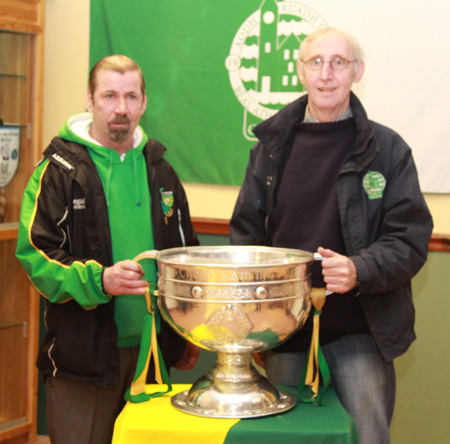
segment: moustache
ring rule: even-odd
[[[119,124],[130,123],[130,119],[126,116],[120,116],[122,117],[117,117],[110,121],[110,124]]]

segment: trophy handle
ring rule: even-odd
[[[147,250],[137,255],[133,260],[133,261],[138,262],[143,259],[156,259],[157,255],[160,252],[157,250]],[[159,296],[159,294],[158,289],[155,289],[153,293],[155,296]]]
[[[157,255],[160,252],[157,250],[147,250],[149,251],[145,251],[137,255],[133,260],[133,261],[138,262],[141,260],[146,258],[155,259]]]

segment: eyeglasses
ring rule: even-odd
[[[323,65],[326,63],[330,63],[331,68],[334,70],[344,70],[348,67],[350,63],[354,63],[358,60],[348,60],[342,57],[338,56],[333,57],[331,60],[326,61],[322,57],[318,56],[319,57],[314,57],[309,59],[305,61],[301,60],[306,66],[308,68],[312,70],[318,70],[322,69]]]

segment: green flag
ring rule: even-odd
[[[167,157],[183,180],[187,182],[232,185],[240,185],[244,177],[250,149],[256,141],[252,131],[253,127],[299,96],[303,90],[296,73],[299,43],[307,34],[325,25],[324,19],[310,7],[296,1],[256,0],[170,0],[91,0],[90,67],[107,54],[124,54],[134,59],[142,68],[147,83],[148,106],[141,123],[148,135],[164,143],[169,149]]]

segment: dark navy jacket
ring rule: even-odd
[[[343,237],[348,255],[355,264],[358,273],[359,287],[355,293],[361,303],[371,332],[384,358],[389,361],[404,353],[415,338],[414,325],[414,310],[411,291],[411,279],[420,269],[426,261],[433,223],[419,186],[418,177],[411,150],[399,135],[390,129],[369,120],[364,109],[356,96],[352,92],[350,102],[357,130],[356,148],[343,167],[337,181],[337,196]],[[287,156],[293,143],[295,124],[302,121],[307,104],[306,94],[281,110],[274,116],[255,127],[254,132],[260,141],[252,148],[244,182],[239,195],[230,226],[231,243],[235,245],[271,245],[273,233],[273,210],[276,205],[277,189]],[[384,189],[381,196],[376,189],[376,180],[384,181]],[[369,196],[370,184],[370,178],[375,178],[373,194]]]

